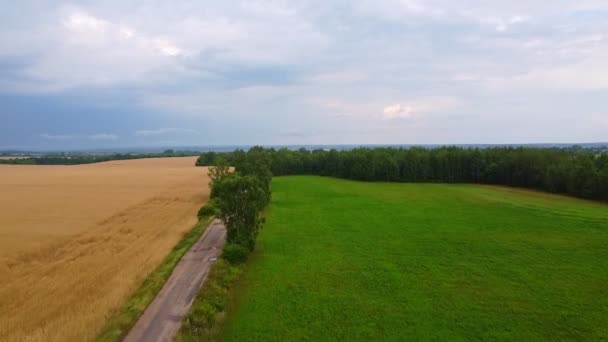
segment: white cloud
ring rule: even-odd
[[[156,39],[154,42],[156,46],[156,47],[162,54],[170,56],[178,56],[184,53],[183,52],[182,50],[172,43],[166,40],[162,39]]]
[[[498,16],[493,15],[481,14],[477,12],[469,10],[459,10],[459,16],[466,19],[475,21],[484,26],[488,26],[493,27],[496,31],[501,33],[505,32],[511,28],[512,26],[528,22],[531,18],[527,15]]]
[[[484,83],[489,89],[496,90],[521,90],[534,91],[547,90],[564,92],[575,91],[607,90],[608,86],[608,50],[603,53],[598,53],[583,61],[579,61],[560,65],[550,65],[534,67],[530,70],[518,75],[498,77],[487,79]]]
[[[63,25],[69,30],[77,32],[82,32],[91,31],[96,32],[103,33],[107,30],[110,25],[107,21],[100,19],[85,13],[79,11],[75,11],[67,16],[63,21]]]
[[[415,0],[362,0],[354,3],[354,6],[357,11],[363,14],[369,14],[391,20],[402,20],[406,17],[418,17],[439,18],[444,16],[447,12],[440,6],[428,4]]]
[[[120,27],[120,32],[121,36],[125,39],[129,39],[133,37],[135,34],[136,33],[132,30],[126,27],[122,27],[121,29]]]
[[[59,134],[53,134],[43,133],[45,134],[40,134],[40,138],[41,136],[43,139],[55,141],[64,141],[71,140],[75,138],[73,135]]]
[[[384,107],[383,112],[383,118],[388,120],[399,119],[410,119],[433,113],[449,114],[453,110],[461,106],[461,101],[452,97],[430,97],[428,98],[423,98],[397,103]]]
[[[94,134],[89,136],[89,137],[91,140],[103,141],[114,141],[118,139],[118,136],[115,134],[104,133],[100,133],[98,134]]]
[[[62,23],[69,33],[63,37],[67,38],[73,48],[80,46],[81,49],[91,49],[95,48],[106,49],[113,49],[113,53],[128,55],[142,56],[140,54],[157,54],[173,57],[183,55],[185,52],[167,37],[161,37],[137,31],[125,25],[96,17],[80,9],[73,8],[64,10],[65,14]]]
[[[511,24],[516,24],[525,22],[529,19],[528,18],[521,16],[517,15],[508,19],[508,23]]]
[[[26,31],[7,34],[8,40],[6,44],[14,47],[9,53],[18,56],[35,55],[36,59],[18,72],[21,77],[13,80],[3,80],[1,86],[12,91],[23,92],[58,92],[66,89],[87,86],[111,86],[123,83],[145,82],[151,84],[165,80],[167,76],[174,77],[181,75],[180,66],[176,59],[187,55],[188,51],[178,45],[172,37],[151,33],[135,29],[121,21],[115,21],[97,16],[83,9],[74,7],[61,7],[58,11],[49,11],[48,20],[33,26]],[[0,57],[3,53],[3,36],[0,29]]]
[[[413,106],[409,105],[398,104],[394,104],[389,106],[385,107],[383,111],[385,119],[403,119],[412,118],[416,112],[415,108]]]
[[[160,136],[170,134],[186,133],[191,134],[196,134],[197,132],[198,131],[192,129],[176,128],[158,128],[160,129],[140,130],[139,130],[135,132],[135,136],[140,137],[145,137]]]
[[[0,30],[0,56],[6,51],[19,57],[30,55],[37,57],[20,71],[20,79],[0,80],[2,89],[23,92],[58,92],[66,89],[87,86],[113,86],[119,84],[138,84],[149,87],[170,82],[178,83],[192,79],[201,79],[197,75],[221,70],[224,66],[287,65],[305,56],[309,57],[328,46],[329,40],[315,24],[291,6],[282,6],[278,3],[259,2],[258,4],[247,2],[242,5],[232,6],[193,6],[189,9],[170,6],[165,10],[163,5],[146,6],[145,10],[135,5],[124,5],[124,12],[108,10],[113,6],[91,5],[87,7],[61,6],[42,15],[27,29],[13,32]],[[139,14],[131,16],[123,14],[131,11]]]
[[[396,7],[408,13],[420,15],[429,15],[438,16],[443,14],[445,12],[441,9],[436,7],[427,6],[415,0],[401,0],[396,2]]]
[[[62,141],[79,140],[88,139],[94,141],[114,141],[118,139],[118,137],[116,134],[104,133],[92,134],[88,135],[76,134],[53,134],[46,133],[38,135],[43,139],[51,141]]]

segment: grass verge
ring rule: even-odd
[[[230,295],[231,289],[241,274],[246,264],[236,265],[232,265],[224,259],[218,259],[202,287],[189,312],[184,318],[182,325],[175,340],[184,342],[193,341],[209,341],[216,340],[220,333],[225,313],[225,309],[230,300]]]
[[[165,258],[161,264],[146,278],[142,284],[131,296],[122,307],[117,310],[110,315],[96,340],[105,342],[114,341],[120,341],[128,332],[133,326],[164,285],[175,267],[183,256],[202,235],[211,221],[213,217],[203,217],[199,221],[184,237]]]

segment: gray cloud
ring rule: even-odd
[[[98,130],[111,133],[92,134],[78,131],[78,126],[67,121],[65,128],[73,137],[32,132],[28,135],[67,144],[75,136],[88,136],[89,143],[117,141],[127,144],[170,139],[184,144],[286,142],[285,132],[318,132],[289,137],[290,142],[301,138],[302,143],[363,142],[458,142],[468,139],[489,142],[563,140],[608,140],[606,133],[598,128],[597,112],[605,112],[608,64],[608,4],[604,1],[537,0],[498,2],[479,0],[395,0],[329,1],[307,0],[296,3],[287,1],[183,2],[179,4],[151,2],[86,1],[42,3],[30,0],[0,7],[0,95],[7,97],[58,98],[77,103],[83,115],[97,122],[120,105],[125,117],[137,116],[142,127],[166,127],[125,131],[121,126],[121,115],[116,115]],[[44,103],[32,102],[32,112],[41,117],[62,117],[62,113],[44,111]],[[12,121],[1,130],[27,131],[27,122]],[[106,93],[121,93],[114,106]],[[537,128],[522,133],[522,121]],[[86,92],[90,96],[71,98],[73,92]],[[14,137],[0,144],[17,145]],[[417,120],[384,120],[409,117]],[[568,122],[577,119],[577,130]],[[552,130],[538,133],[546,125]]]

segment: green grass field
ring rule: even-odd
[[[267,213],[267,222],[259,238],[258,249],[234,292],[238,295],[230,305],[222,337],[226,340],[401,340],[405,339],[468,340],[608,340],[608,206],[574,199],[521,190],[471,185],[364,183],[327,178],[299,176],[273,179],[273,199]]]

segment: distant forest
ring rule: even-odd
[[[454,147],[430,148],[357,148],[350,150],[314,150],[264,149],[256,146],[268,155],[272,162],[271,167],[273,175],[318,175],[364,181],[407,182],[476,183],[501,185],[534,189],[597,200],[608,201],[608,152],[578,148],[538,148],[520,147],[470,148]],[[246,152],[242,150],[226,153],[207,152],[202,154],[197,161],[197,166],[208,166],[220,163],[226,163],[236,166],[246,158]]]
[[[62,153],[28,157],[19,157],[12,159],[0,159],[0,164],[25,165],[68,165],[89,164],[117,160],[126,160],[150,158],[171,157],[198,156],[200,152],[166,150],[162,153],[134,154],[109,154],[105,155],[83,154],[72,155]]]

